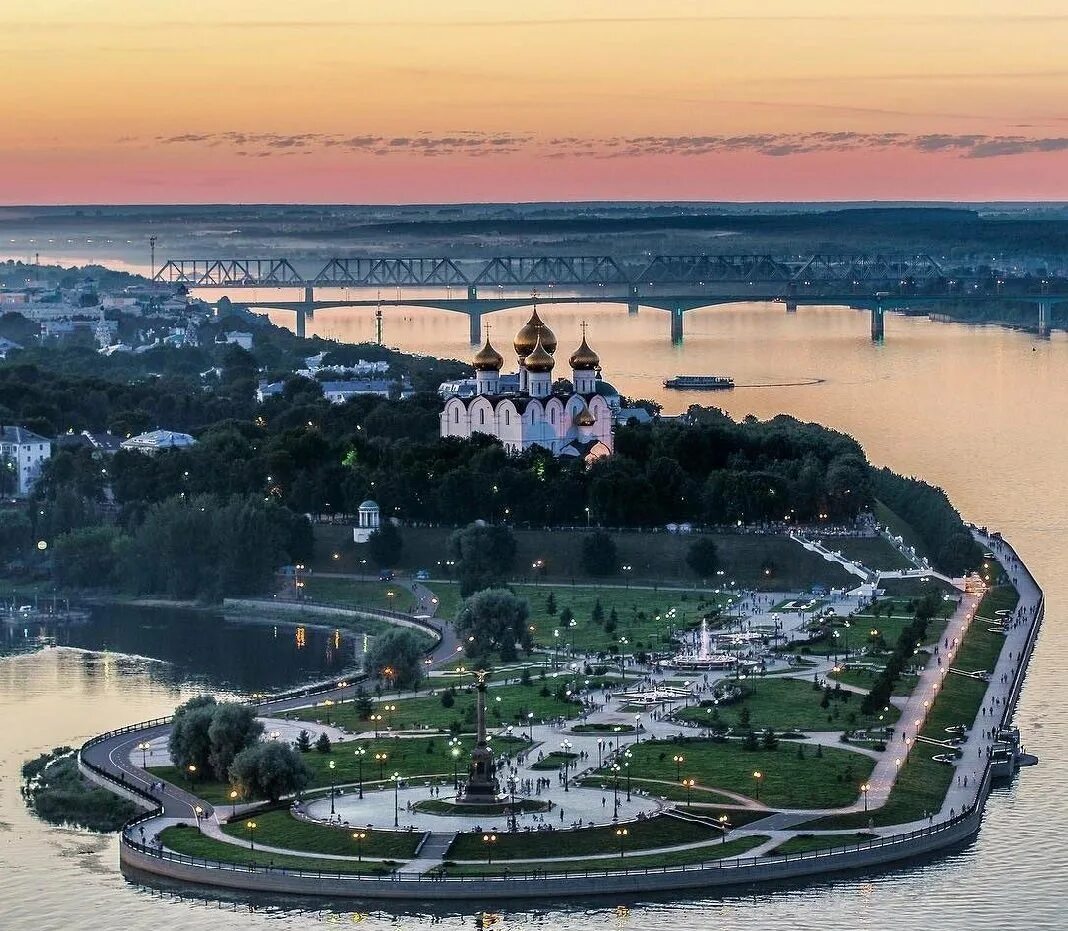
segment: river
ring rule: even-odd
[[[499,928],[593,929],[626,927],[653,931],[782,927],[798,931],[822,929],[959,928],[1000,925],[1063,930],[1062,879],[1068,869],[1068,814],[1059,799],[1068,764],[1059,759],[1068,689],[1059,671],[1068,643],[1061,619],[1068,593],[1062,570],[1068,559],[1068,487],[1063,479],[1068,464],[1068,337],[1058,333],[1047,343],[1011,330],[934,323],[922,318],[888,317],[886,343],[870,344],[867,315],[838,308],[805,308],[787,315],[781,306],[746,305],[687,313],[685,342],[672,347],[665,313],[644,309],[635,317],[617,306],[552,307],[544,315],[559,337],[562,361],[578,341],[580,320],[590,321],[589,342],[601,356],[605,376],[625,394],[656,398],[672,413],[691,403],[715,403],[737,417],[785,412],[844,430],[861,440],[873,461],[942,485],[966,517],[1004,532],[1047,591],[1046,622],[1017,714],[1026,747],[1042,761],[992,796],[979,840],[958,854],[910,869],[754,894],[632,903],[623,911],[613,903],[498,906]],[[148,661],[58,648],[0,659],[0,870],[0,928],[155,929],[312,928],[335,920],[375,928],[472,927],[477,905],[460,915],[433,905],[398,915],[375,903],[320,911],[301,902],[246,904],[169,896],[129,883],[118,872],[116,840],[47,827],[27,815],[18,793],[18,767],[24,759],[60,743],[72,744],[104,729],[165,713],[195,687],[195,668],[168,679],[152,674]],[[386,308],[384,337],[391,346],[466,359],[467,320],[456,314]],[[670,373],[728,373],[742,386],[822,380],[803,387],[752,387],[706,395],[665,391],[659,382]],[[308,330],[350,341],[373,336],[373,314],[365,310],[318,312]],[[527,311],[488,315],[492,338],[503,353]]]

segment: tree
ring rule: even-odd
[[[236,756],[229,769],[229,777],[246,799],[265,799],[273,803],[278,801],[282,796],[300,792],[311,781],[311,771],[301,755],[286,744],[278,742],[270,742],[248,747]]]
[[[422,677],[423,665],[423,644],[413,631],[406,629],[393,629],[375,638],[367,655],[366,667],[371,674],[387,680],[393,688],[402,689],[416,686]]]
[[[557,603],[554,594],[551,590],[547,596],[545,602],[545,611],[547,615],[551,617],[555,615],[557,611]]]
[[[476,593],[466,599],[456,619],[456,630],[467,643],[466,647],[469,657],[484,657],[494,651],[498,652],[502,660],[509,661],[516,659],[516,643],[520,644],[525,650],[532,646],[532,636],[528,626],[529,606],[527,600],[505,589],[488,589]]]
[[[105,525],[75,529],[56,538],[52,548],[52,561],[54,577],[58,585],[85,588],[107,587],[114,582],[118,551],[117,545],[123,535],[116,528]]]
[[[332,745],[329,737],[326,732],[321,732],[315,742],[315,748],[318,753],[323,754],[331,753]]]
[[[367,693],[362,685],[358,685],[354,697],[354,703],[359,718],[364,720],[368,719],[373,709],[373,701]]]
[[[403,550],[403,539],[397,526],[387,518],[380,525],[369,537],[367,542],[368,552],[373,562],[380,568],[386,568],[397,564]]]
[[[592,622],[598,625],[602,625],[605,619],[603,606],[598,596],[595,601],[591,614],[591,618]]]
[[[687,550],[686,561],[690,569],[700,578],[708,578],[714,575],[720,567],[720,560],[717,547],[712,537],[702,536],[693,542]]]
[[[613,539],[606,532],[599,530],[583,538],[581,560],[584,571],[590,576],[601,577],[612,575],[619,571],[619,561],[617,548]]]
[[[222,780],[226,778],[230,765],[238,753],[257,742],[263,731],[263,726],[256,718],[255,712],[250,706],[233,703],[223,703],[215,706],[208,732],[209,746],[209,766],[217,779]]]
[[[510,530],[503,526],[475,523],[453,533],[448,542],[449,553],[456,562],[461,596],[465,598],[485,589],[499,587],[506,582],[515,559],[517,548],[515,539]]]
[[[762,748],[767,751],[773,751],[777,749],[778,745],[778,739],[773,729],[767,728],[762,732],[761,741]]]
[[[217,703],[212,696],[198,696],[186,702],[175,711],[171,732],[168,743],[170,756],[175,766],[184,771],[190,766],[196,766],[198,771],[205,772],[209,765],[211,746],[209,731]]]
[[[310,752],[312,745],[309,733],[307,730],[303,729],[298,734],[295,744],[295,748],[298,752],[305,753]]]

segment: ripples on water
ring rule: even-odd
[[[671,413],[691,403],[716,403],[735,416],[786,412],[850,432],[862,442],[873,460],[942,485],[967,517],[1004,530],[1047,591],[1047,618],[1017,715],[1026,747],[1043,761],[992,797],[979,840],[955,855],[910,869],[777,891],[635,904],[621,913],[612,902],[549,907],[489,905],[503,928],[560,929],[627,928],[681,931],[704,929],[947,929],[1017,927],[1043,931],[1068,927],[1061,909],[1068,817],[1061,802],[1067,766],[1061,760],[1065,705],[1064,566],[1068,561],[1068,430],[1068,340],[1061,333],[1045,344],[1013,331],[931,323],[922,318],[888,317],[886,344],[874,348],[867,339],[867,315],[842,309],[803,308],[795,315],[756,305],[688,313],[684,346],[670,346],[666,314],[644,309],[634,318],[618,307],[547,308],[545,315],[559,337],[563,358],[578,341],[580,320],[591,320],[590,342],[602,357],[606,376],[625,394],[658,398]],[[244,899],[191,899],[128,883],[117,871],[117,842],[49,828],[27,816],[18,793],[18,767],[25,758],[62,743],[76,743],[94,732],[167,712],[193,690],[186,678],[163,682],[147,662],[94,655],[90,663],[64,650],[0,660],[0,929],[170,929],[174,931],[266,927],[313,928],[367,914],[361,927],[473,927],[474,912],[393,912],[373,903],[319,911],[295,903],[257,902],[252,912]],[[467,320],[455,314],[386,310],[386,340],[404,349],[467,358]],[[665,392],[660,380],[675,373],[724,373],[745,384],[826,379],[807,387],[742,389],[706,395]],[[350,340],[372,338],[373,318],[367,310],[320,312],[309,329]],[[501,351],[527,314],[517,310],[486,317]]]

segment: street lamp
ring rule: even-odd
[[[636,746],[640,741],[640,730],[641,714],[637,712],[634,717],[635,738],[634,742]]]
[[[392,713],[396,711],[396,704],[388,704],[384,706],[384,709],[387,714],[387,728],[392,731]]]
[[[363,758],[367,752],[364,747],[359,747],[353,751],[357,759],[358,765],[359,795],[358,793],[359,800],[364,798],[363,783],[363,773],[362,769],[363,763]]]
[[[450,749],[453,765],[453,784],[454,791],[458,791],[458,774],[457,769],[458,759],[461,753],[459,738],[452,738],[449,742]]]
[[[754,771],[753,776],[756,782],[756,798],[759,802],[760,798],[761,783],[765,775],[760,771]]]
[[[725,844],[727,835],[732,826],[728,816],[724,814],[717,819],[721,826],[722,834],[722,843]]]
[[[614,809],[613,820],[617,820],[618,816],[618,811],[620,803],[618,798],[619,786],[619,776],[620,768],[618,764],[613,763],[611,769],[614,778],[613,785],[613,805]]]
[[[147,770],[147,752],[152,745],[148,742],[139,742],[136,748],[142,752],[142,768]]]
[[[246,827],[250,844],[250,849],[254,852],[254,832],[257,827],[256,821],[250,820],[246,822]]]
[[[236,801],[239,795],[238,791],[236,789],[232,789],[229,794],[230,799],[232,804],[232,818],[236,816]]]
[[[692,778],[682,780],[682,785],[687,789],[687,797],[686,804],[688,810],[692,807],[692,790],[696,784],[696,780]]]
[[[358,831],[353,833],[353,839],[356,841],[358,854],[358,862],[362,862],[362,843],[366,836],[366,832]]]
[[[629,641],[626,637],[620,637],[619,642],[621,647],[620,652],[620,657],[621,679],[623,685],[625,685],[626,679],[626,647]]]
[[[564,755],[563,765],[564,767],[564,786],[565,792],[569,791],[569,782],[568,777],[570,765],[570,754],[573,744],[566,738],[559,744]]]
[[[189,776],[189,780],[190,788],[192,788],[192,784],[194,779],[197,771],[197,766],[194,764],[189,764],[187,769]]]
[[[868,810],[868,793],[870,789],[870,784],[866,782],[860,786],[863,795],[864,805],[864,811],[867,812]]]
[[[625,761],[623,765],[626,772],[626,797],[628,802],[631,801],[631,779],[630,760],[632,755],[629,750],[624,753]]]
[[[378,763],[380,772],[380,781],[384,779],[384,768],[385,764],[388,759],[388,753],[382,752],[374,754],[374,760]]]
[[[394,783],[395,795],[395,813],[394,826],[399,828],[399,786],[400,776],[399,772],[394,772],[392,778]]]
[[[204,813],[204,809],[199,805],[194,806],[194,814],[196,819],[198,830],[200,827],[200,822],[201,818]]]
[[[335,777],[334,773],[336,764],[334,760],[329,760],[330,782],[330,801],[331,805],[330,810],[331,815],[335,815]]]
[[[677,781],[681,780],[681,765],[685,760],[684,756],[676,754],[672,759],[676,766]]]
[[[615,829],[615,833],[619,841],[619,854],[621,858],[624,856],[624,845],[625,839],[629,834],[629,829],[624,827]]]
[[[369,718],[373,727],[374,736],[377,740],[379,736],[379,729],[382,718],[382,714],[371,714]]]
[[[626,587],[629,589],[629,582],[630,574],[633,569],[632,565],[628,564],[622,565],[622,570],[624,574]]]
[[[529,733],[529,738],[531,743],[533,744],[533,727],[534,713],[531,711],[527,713]]]
[[[482,839],[487,852],[487,864],[492,864],[492,854],[493,844],[495,844],[497,840],[497,834],[483,834]]]

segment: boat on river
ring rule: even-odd
[[[663,384],[665,388],[681,390],[727,390],[735,388],[734,381],[731,377],[712,375],[677,375],[672,378],[665,380]]]

